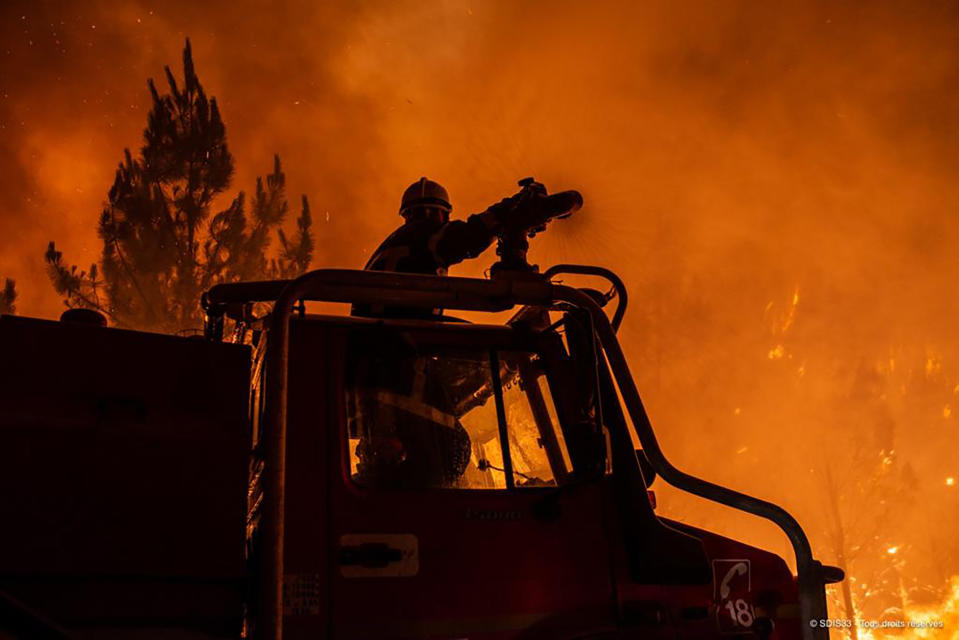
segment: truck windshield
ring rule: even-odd
[[[524,352],[495,352],[479,349],[384,349],[376,345],[352,344],[347,362],[345,393],[351,478],[359,485],[371,488],[421,489],[444,488],[480,490],[555,486],[562,483],[571,469],[562,431],[559,427],[546,380],[535,354]],[[496,397],[497,379],[503,403],[500,410]],[[503,444],[504,425],[508,447]]]

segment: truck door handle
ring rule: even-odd
[[[403,550],[391,547],[385,543],[364,543],[356,546],[341,546],[339,553],[339,564],[346,566],[357,566],[370,569],[383,568],[392,563],[401,562]]]

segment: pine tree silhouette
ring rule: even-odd
[[[15,303],[17,296],[14,280],[7,278],[4,282],[4,286],[0,292],[0,314],[15,314],[16,310]]]
[[[229,187],[235,162],[228,148],[224,126],[215,98],[208,98],[195,72],[189,39],[183,53],[184,82],[181,89],[169,67],[164,68],[170,93],[160,94],[152,80],[148,82],[153,101],[139,157],[126,150],[99,220],[98,233],[103,245],[100,263],[85,271],[64,264],[62,254],[51,241],[45,256],[51,281],[69,307],[90,307],[103,311],[119,326],[167,332],[197,329],[203,321],[199,301],[203,291],[221,282],[279,277],[292,277],[308,269],[314,247],[309,209],[305,196],[294,239],[288,240],[280,228],[288,210],[283,173],[279,157],[275,155],[273,171],[263,180],[258,178],[250,214],[246,213],[244,192],[240,192],[226,209],[212,214],[214,200]],[[277,258],[268,258],[272,234],[276,233],[281,241]]]

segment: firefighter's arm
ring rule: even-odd
[[[445,267],[477,256],[488,247],[496,236],[504,232],[507,226],[524,233],[542,228],[554,217],[565,217],[582,206],[582,198],[578,192],[570,191],[548,196],[545,186],[530,179],[519,182],[523,187],[520,192],[504,199],[478,214],[473,214],[465,221],[451,221],[442,226],[430,239],[429,248],[438,264]]]
[[[466,259],[478,257],[492,243],[500,226],[500,220],[503,212],[499,210],[502,204],[496,204],[482,213],[470,215],[466,221],[457,220],[449,221],[437,230],[429,239],[429,248],[438,264],[445,267],[461,262]]]

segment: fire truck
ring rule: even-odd
[[[487,279],[323,269],[294,280],[221,284],[206,292],[206,335],[186,338],[111,328],[68,315],[59,322],[10,316],[0,317],[0,488],[0,638],[59,639],[330,639],[533,640],[690,639],[747,636],[778,640],[829,638],[824,584],[842,579],[841,571],[815,561],[802,527],[781,507],[681,472],[667,460],[655,436],[616,334],[626,312],[627,290],[616,274],[596,266],[558,265],[543,271],[503,268]],[[775,522],[793,543],[797,575],[773,553],[659,516],[651,487],[657,478],[684,491]],[[418,309],[419,313],[367,317],[315,312],[316,302]],[[601,289],[571,286],[568,281],[588,277],[607,281]],[[250,310],[272,304],[261,319]]]

